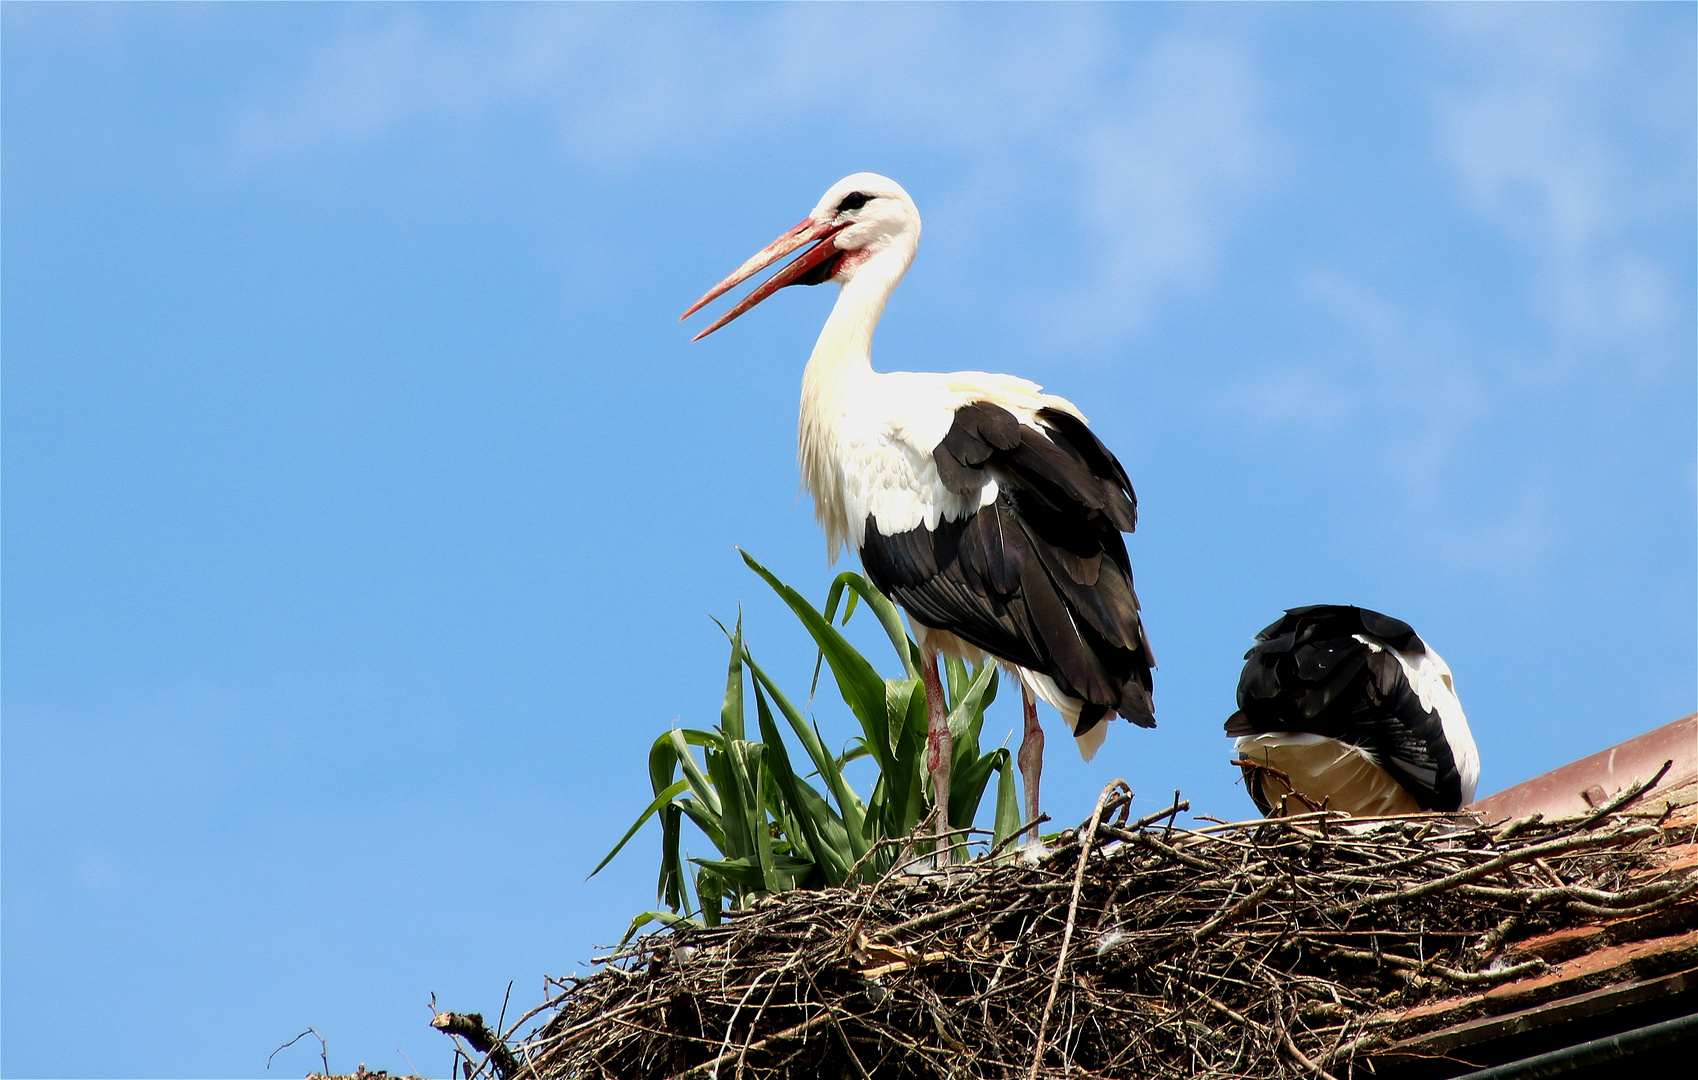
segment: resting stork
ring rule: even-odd
[[[1044,739],[1034,704],[1040,698],[1062,712],[1086,761],[1096,753],[1113,712],[1145,728],[1153,725],[1151,660],[1122,533],[1135,529],[1136,499],[1126,473],[1073,404],[1022,378],[976,371],[945,373],[875,372],[869,359],[873,335],[886,303],[915,257],[922,226],[909,194],[887,177],[861,172],[834,184],[807,217],[766,246],[689,308],[683,318],[797,249],[808,249],[696,336],[711,334],[787,285],[835,282],[842,288],[803,373],[798,460],[833,560],[846,543],[858,552],[869,581],[905,608],[920,649],[928,712],[928,759],[940,838],[947,829],[952,746],[938,666],[939,653],[981,663],[987,653],[1012,670],[1023,688],[1024,735],[1018,755],[1025,791],[1028,857],[1042,855],[1036,824]]]
[[[1477,749],[1445,662],[1404,622],[1364,608],[1318,605],[1289,610],[1283,618],[1261,631],[1246,658],[1237,693],[1238,710],[1225,724],[1226,733],[1234,736],[1249,792],[1264,814],[1282,813],[1292,790],[1312,802],[1360,816],[1457,809],[1473,800],[1479,773]]]

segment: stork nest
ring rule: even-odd
[[[1693,922],[1698,874],[1664,849],[1695,840],[1698,826],[1633,815],[1627,807],[1646,787],[1631,789],[1587,818],[1544,823],[1537,815],[1488,827],[1466,812],[1355,820],[1330,811],[1191,830],[1174,827],[1183,802],[1149,819],[1127,822],[1130,792],[1116,782],[1086,824],[1064,833],[1041,865],[986,860],[923,876],[894,872],[872,885],[774,896],[717,927],[655,933],[603,959],[592,977],[549,980],[550,998],[499,1037],[476,1015],[442,1013],[434,1023],[459,1038],[465,1077],[536,1078],[1060,1077],[1343,1077],[1411,1031],[1412,1006],[1542,974],[1550,962],[1517,946],[1544,931],[1653,916],[1665,927]]]

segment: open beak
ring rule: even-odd
[[[680,317],[681,321],[750,277],[794,251],[811,243],[815,245],[783,268],[695,337],[692,341],[697,341],[734,320],[782,288],[794,283],[840,253],[830,239],[848,223],[818,222],[809,217],[787,231],[755,255],[698,300]]]

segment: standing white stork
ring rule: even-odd
[[[1028,821],[1036,821],[1044,739],[1036,714],[1035,697],[1060,710],[1087,761],[1102,743],[1111,712],[1144,727],[1153,726],[1151,659],[1122,534],[1136,527],[1135,495],[1122,466],[1090,430],[1077,407],[1022,378],[976,371],[945,373],[875,372],[869,359],[873,334],[887,301],[915,257],[922,226],[909,194],[887,177],[860,172],[833,185],[807,217],[744,263],[685,312],[684,318],[789,253],[813,245],[699,334],[698,341],[786,286],[836,281],[842,289],[804,370],[799,423],[799,463],[833,560],[845,543],[856,548],[869,580],[906,610],[920,648],[929,712],[928,758],[940,835],[946,831],[952,749],[937,661],[940,653],[980,663],[988,652],[1016,674],[1023,689],[1024,733],[1019,755]],[[1026,842],[1029,857],[1042,854],[1035,823]]]
[[[1249,792],[1264,814],[1284,813],[1289,791],[1357,816],[1458,809],[1473,800],[1479,773],[1478,752],[1445,661],[1404,622],[1368,609],[1333,604],[1290,609],[1282,619],[1262,630],[1247,656],[1237,692],[1238,710],[1224,725],[1236,744]],[[1280,770],[1283,779],[1260,766]]]

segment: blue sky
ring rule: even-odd
[[[1447,659],[1481,744],[1485,794],[1692,711],[1695,699],[1694,7],[1690,6],[443,6],[6,4],[3,19],[4,678],[1,1070],[8,1076],[257,1076],[271,1050],[311,1024],[328,1037],[331,1066],[448,1072],[448,1041],[427,1028],[430,995],[463,1010],[535,1003],[543,975],[576,971],[653,897],[653,836],[592,882],[583,877],[647,799],[643,752],[668,725],[710,723],[723,687],[724,641],[709,619],[743,611],[752,649],[794,687],[813,661],[799,630],[734,554],[739,544],[816,597],[830,578],[792,456],[799,374],[833,291],[791,289],[700,345],[674,320],[687,304],[856,169],[893,175],[919,202],[926,238],[874,349],[881,368],[1011,370],[1075,400],[1126,464],[1142,501],[1131,552],[1159,669],[1156,731],[1120,727],[1088,767],[1057,738],[1045,776],[1046,807],[1060,823],[1083,818],[1103,783],[1123,775],[1151,810],[1181,788],[1205,814],[1247,815],[1220,730],[1252,634],[1290,605],[1358,602],[1409,620]],[[286,1077],[318,1068],[316,1046],[295,1045],[270,1070]],[[835,740],[849,736],[845,712],[822,696],[817,719]],[[990,726],[1018,723],[1006,694]]]

